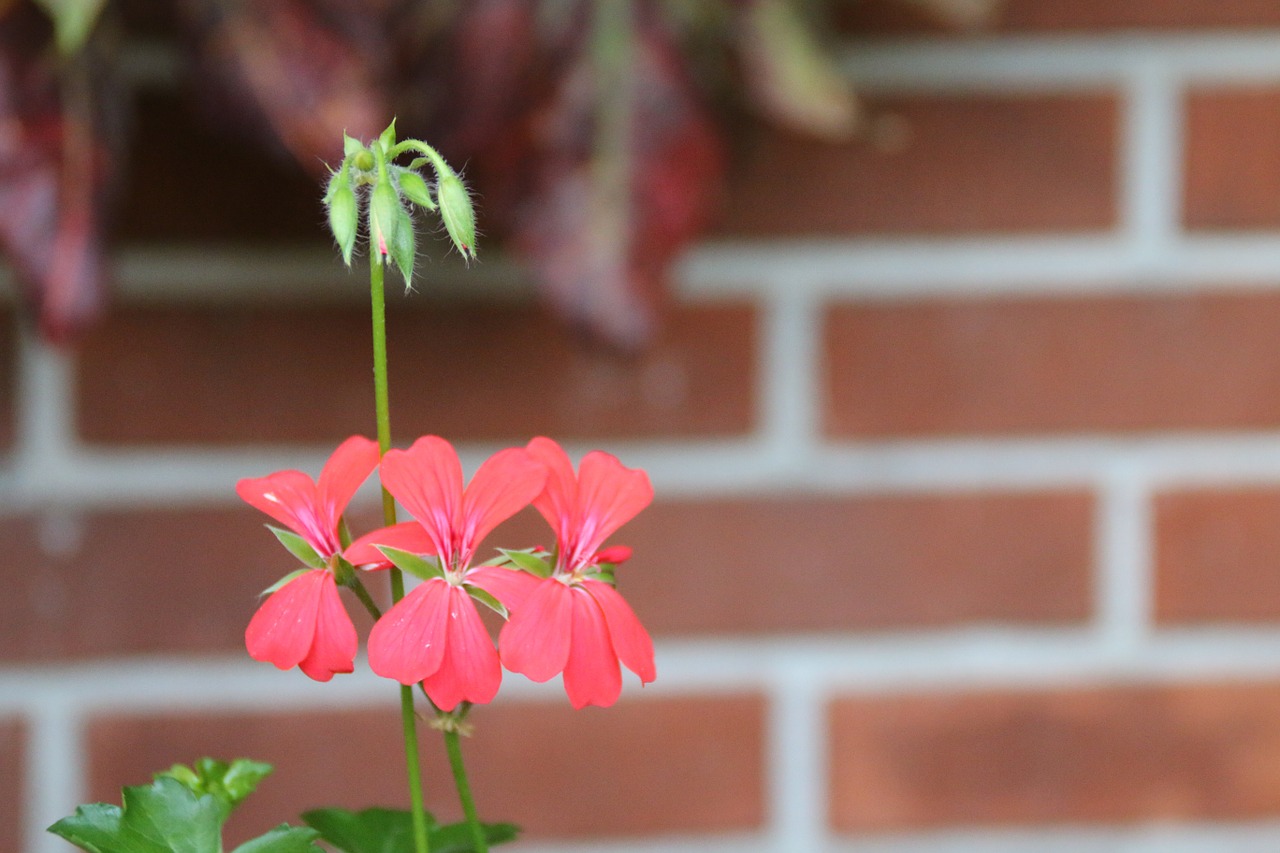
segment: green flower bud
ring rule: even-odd
[[[389,182],[379,181],[373,189],[369,206],[369,221],[370,241],[379,262],[389,254],[395,242],[399,217],[402,212],[396,192]]]
[[[441,216],[452,241],[464,258],[468,260],[475,258],[475,215],[468,191],[460,178],[452,170],[440,175],[437,187],[437,198]]]
[[[405,282],[406,290],[410,289],[416,250],[416,243],[412,220],[408,212],[401,207],[398,214],[396,227],[390,246],[390,255],[395,264],[399,269]]]
[[[348,182],[343,182],[333,188],[328,203],[328,215],[329,225],[340,250],[345,264],[349,267],[358,227],[358,210],[356,197]]]
[[[435,211],[437,207],[431,196],[426,181],[416,172],[406,169],[398,171],[398,181],[401,194],[411,202],[430,211]]]

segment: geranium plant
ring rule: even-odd
[[[620,695],[624,665],[646,683],[655,679],[654,649],[647,631],[615,587],[615,568],[631,555],[625,546],[604,547],[606,539],[653,501],[648,475],[599,450],[585,455],[577,469],[561,446],[546,436],[494,453],[466,483],[459,457],[446,438],[424,435],[402,450],[391,448],[383,275],[393,265],[410,285],[416,250],[415,216],[438,214],[456,250],[469,260],[475,253],[475,219],[470,196],[461,178],[433,148],[416,139],[397,140],[394,123],[368,144],[344,136],[344,157],[332,172],[324,198],[337,248],[349,266],[363,237],[370,270],[376,440],[355,435],[339,444],[316,478],[291,469],[238,481],[238,496],[277,522],[268,529],[300,564],[268,588],[244,635],[249,656],[322,682],[354,670],[359,641],[342,589],[376,620],[366,642],[369,668],[398,685],[410,806],[406,810],[370,809],[358,812],[330,808],[305,812],[302,827],[284,824],[234,849],[236,853],[284,853],[316,849],[317,839],[348,853],[372,851],[483,851],[516,835],[512,825],[481,822],[467,779],[460,742],[470,708],[494,700],[506,669],[543,682],[560,675],[572,706],[611,706]],[[271,768],[244,758],[228,763],[206,758],[159,773],[149,785],[124,788],[122,806],[92,803],[50,829],[90,853],[222,853],[221,825]],[[418,745],[419,708],[442,735],[465,821],[443,826],[425,811]],[[551,551],[529,543],[482,553],[482,541],[502,523],[530,504],[550,523]],[[382,485],[383,526],[355,537],[346,522],[346,507],[375,470]],[[374,578],[387,578],[391,605],[384,613],[365,585]],[[495,643],[479,614],[484,607],[505,620]],[[399,521],[397,503],[413,518]],[[408,590],[406,573],[418,581]]]

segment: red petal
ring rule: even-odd
[[[324,571],[326,578],[321,585],[314,636],[310,652],[299,664],[300,670],[316,681],[329,681],[335,673],[348,673],[353,671],[353,662],[358,646],[358,636],[353,623],[341,601],[335,579],[331,573]]]
[[[547,477],[545,466],[524,448],[508,448],[493,455],[483,463],[466,489],[463,504],[461,539],[467,558],[494,527],[527,506],[543,489]]]
[[[415,684],[438,670],[445,655],[449,609],[448,584],[442,579],[434,579],[420,584],[382,616],[371,631],[368,642],[368,656],[371,669],[380,676],[394,679],[405,685]]]
[[[317,497],[315,485],[309,476],[298,470],[284,470],[264,477],[240,479],[236,485],[236,492],[246,502],[310,541],[314,547],[317,543],[312,540],[314,525],[304,524],[304,519],[313,515]]]
[[[424,681],[424,688],[431,700],[443,711],[452,711],[460,702],[489,703],[497,693],[502,678],[498,655],[469,595],[459,587],[448,586],[448,611],[449,615],[445,656],[438,670]]]
[[[559,581],[549,577],[538,581],[538,587],[532,591],[519,609],[514,610],[508,622],[503,626],[499,638],[499,646],[502,663],[510,670],[520,673],[537,682],[544,682],[564,670],[570,652],[571,624],[573,606],[571,590]]]
[[[391,450],[384,456],[381,469],[383,484],[419,522],[436,545],[431,551],[447,559],[453,550],[453,523],[459,516],[462,501],[463,481],[461,465],[455,451],[447,441],[436,436],[426,436],[418,439],[407,451]]]
[[[466,575],[467,583],[474,585],[494,596],[510,611],[520,608],[538,586],[542,579],[522,570],[515,570],[493,566],[485,566],[472,569]]]
[[[251,619],[245,634],[246,648],[251,658],[272,663],[280,669],[287,670],[297,665],[308,656],[315,633],[322,586],[329,573],[321,568],[298,576],[268,597]]]
[[[352,436],[344,441],[335,451],[326,463],[319,477],[317,490],[320,506],[326,514],[326,520],[331,528],[336,528],[339,520],[356,491],[378,465],[379,449],[376,442],[361,436]]]
[[[583,586],[600,607],[605,617],[613,647],[621,663],[640,677],[642,684],[651,683],[656,677],[653,644],[649,634],[624,598],[611,585],[598,581],[584,581]]]
[[[571,528],[576,525],[577,507],[577,480],[570,460],[560,445],[551,439],[539,436],[531,440],[527,446],[528,450],[548,468],[548,475],[542,492],[532,503],[554,530],[559,542],[567,537]]]
[[[621,677],[617,656],[611,643],[604,614],[592,596],[583,590],[574,590],[573,595],[572,646],[567,664],[564,670],[564,686],[571,703],[576,710],[589,705],[608,707],[616,701],[621,691]]]
[[[354,565],[362,565],[371,568],[387,568],[390,564],[375,546],[384,545],[415,554],[435,554],[435,544],[426,531],[417,521],[410,521],[376,530],[357,538],[343,553],[344,558]]]
[[[584,457],[579,467],[578,492],[581,527],[574,554],[574,559],[589,559],[599,548],[603,541],[652,502],[653,490],[647,475],[643,470],[626,468],[617,458],[601,451],[592,451]]]

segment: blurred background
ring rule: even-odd
[[[424,227],[414,293],[390,305],[392,425],[397,444],[433,432],[455,441],[472,467],[485,453],[547,433],[578,454],[599,446],[650,472],[659,498],[616,539],[636,549],[618,583],[658,642],[658,682],[640,690],[632,679],[617,707],[573,713],[561,693],[511,676],[465,746],[482,814],[525,826],[524,851],[1275,851],[1280,845],[1280,5],[1264,0],[848,0],[349,2],[334,0],[0,0],[0,788],[0,851],[65,851],[43,828],[84,800],[108,800],[174,762],[247,756],[278,765],[229,828],[235,842],[318,805],[404,804],[395,690],[363,671],[323,686],[246,659],[242,634],[260,591],[292,567],[254,512],[234,498],[234,480],[295,466],[314,474],[341,438],[373,432],[366,273],[344,269],[325,231],[320,184],[345,132],[367,139],[397,115],[401,136],[424,136],[466,173],[481,209],[480,261],[467,270],[442,236]],[[430,807],[453,819],[442,748],[424,738]],[[509,538],[546,537],[533,517],[520,517]],[[373,495],[363,496],[356,525],[373,523]]]

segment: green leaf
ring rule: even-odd
[[[286,548],[303,563],[312,568],[326,568],[326,562],[304,538],[288,530],[270,525],[265,525]]]
[[[286,824],[282,824],[268,832],[235,848],[231,853],[323,853],[322,848],[312,842],[320,835],[315,829],[307,827],[293,827]]]
[[[324,840],[345,853],[414,853],[412,817],[408,811],[370,808],[356,813],[335,807],[305,812],[302,816],[304,822],[318,831]],[[472,853],[473,847],[469,828],[464,822],[441,826],[428,814],[427,819],[431,853]],[[489,844],[500,844],[514,839],[519,831],[512,823],[482,824]]]
[[[222,853],[221,829],[231,810],[250,794],[271,770],[270,765],[239,758],[229,764],[206,757],[196,762],[194,768],[180,765],[158,774],[150,785],[123,788],[122,806],[98,803],[79,806],[74,815],[55,822],[48,831],[91,853]],[[324,853],[311,842],[318,835],[313,829],[281,826],[237,848],[235,853]]]
[[[148,851],[156,848],[145,846],[145,839],[129,839],[123,831],[120,806],[102,803],[94,803],[78,807],[74,815],[61,819],[49,827],[48,831],[91,853],[129,853],[133,851]],[[158,853],[164,853],[162,848]]]
[[[370,807],[357,813],[335,807],[304,812],[301,816],[304,823],[318,831],[322,838],[345,853],[410,853],[414,850],[412,820],[409,812]],[[428,828],[435,825],[434,818],[428,816]]]
[[[198,796],[206,794],[212,795],[224,808],[224,818],[250,794],[255,790],[259,784],[273,769],[272,765],[247,759],[237,759],[230,763],[206,757],[196,761],[193,767],[177,764],[156,776],[174,778]]]
[[[528,551],[499,549],[502,554],[514,565],[523,570],[542,578],[550,577],[553,568],[545,560]]]
[[[38,4],[54,22],[56,46],[63,57],[76,53],[89,37],[105,4],[105,0],[37,0]]]
[[[398,568],[424,580],[444,577],[444,572],[439,563],[436,559],[417,555],[388,546],[379,546],[378,550]]]
[[[469,825],[463,822],[434,827],[430,834],[430,848],[433,853],[475,853]],[[488,845],[496,845],[514,840],[519,832],[519,827],[510,823],[482,824]]]

